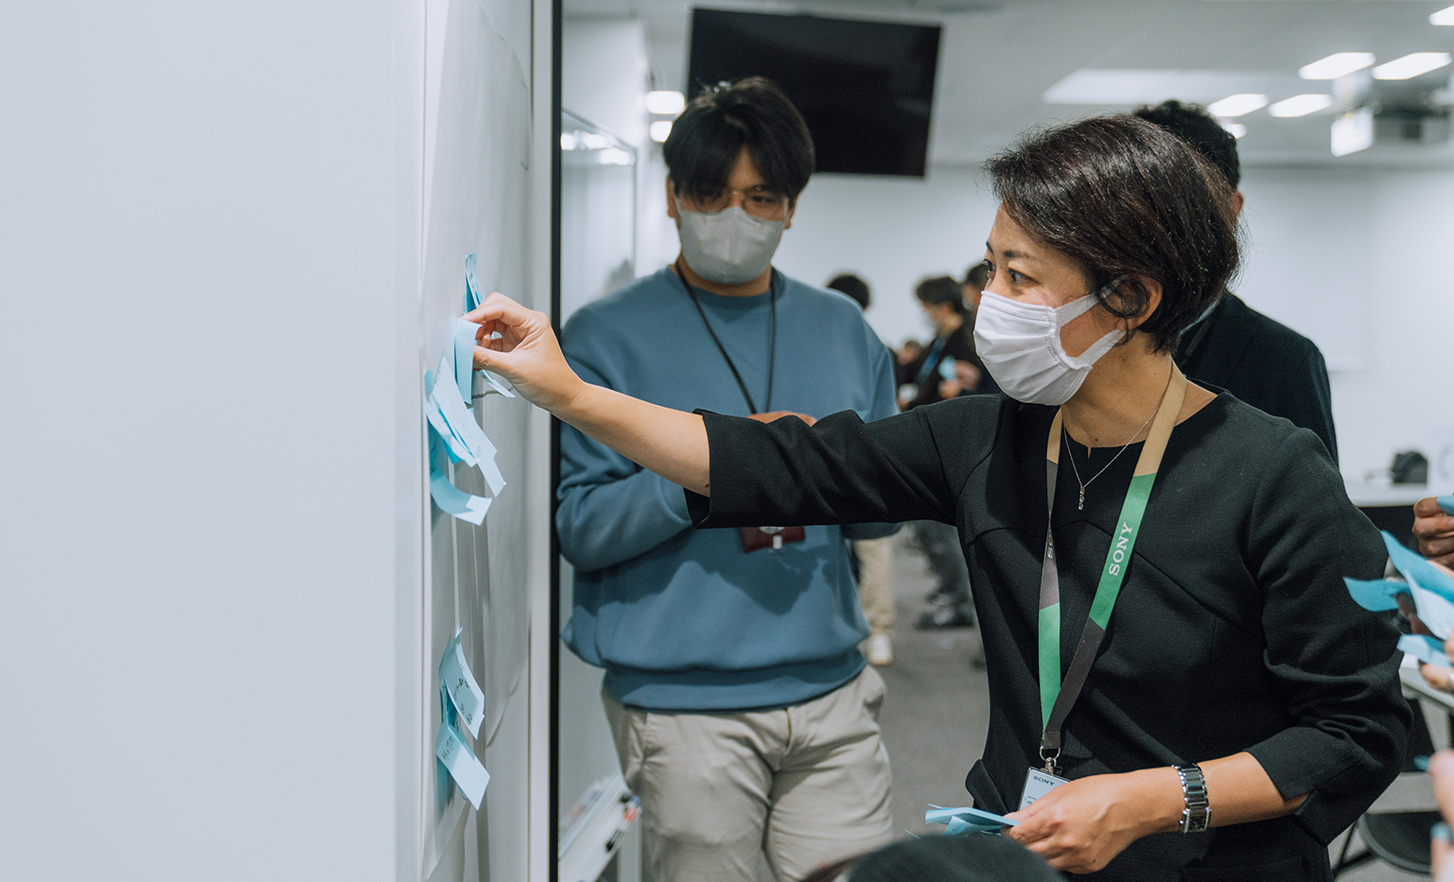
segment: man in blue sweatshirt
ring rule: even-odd
[[[641,800],[646,859],[657,882],[755,882],[761,854],[781,880],[798,879],[822,863],[890,840],[889,769],[876,718],[884,687],[858,648],[868,634],[843,540],[887,535],[893,525],[693,530],[682,490],[565,426],[557,524],[563,553],[576,569],[573,613],[562,637],[581,659],[605,669],[603,698],[626,782]],[[667,212],[678,224],[682,251],[673,264],[579,310],[563,330],[565,355],[582,378],[668,407],[740,415],[814,418],[852,408],[868,421],[895,413],[892,361],[850,298],[786,278],[769,264],[814,166],[811,137],[795,107],[767,80],[753,78],[706,90],[678,118],[665,145]]]

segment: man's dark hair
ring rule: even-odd
[[[1238,188],[1240,181],[1240,166],[1235,137],[1229,132],[1202,106],[1195,104],[1185,104],[1173,99],[1155,106],[1143,105],[1133,110],[1134,115],[1155,124],[1188,142],[1222,172],[1233,189]]]
[[[811,135],[800,113],[775,84],[763,77],[753,77],[709,87],[693,98],[673,124],[662,151],[676,192],[698,202],[708,202],[722,194],[740,152],[745,147],[768,187],[795,202],[815,168],[815,155]]]
[[[1128,114],[1086,119],[1035,133],[985,164],[1006,214],[1035,241],[1064,255],[1079,266],[1088,288],[1111,314],[1127,319],[1144,315],[1150,306],[1150,292],[1141,279],[1159,282],[1162,292],[1158,308],[1137,329],[1152,336],[1155,352],[1173,352],[1182,331],[1220,297],[1238,265],[1240,249],[1229,181],[1185,141],[1156,125]]]
[[[942,276],[923,279],[915,288],[916,296],[926,307],[944,303],[954,306],[956,313],[965,313],[962,288],[959,282],[950,276]]]
[[[861,309],[867,310],[870,300],[870,289],[866,282],[854,274],[840,274],[827,283],[826,287],[844,293],[858,303]]]
[[[980,261],[969,268],[966,272],[963,284],[971,286],[981,291],[983,291],[988,282],[989,276],[989,264],[985,261]]]

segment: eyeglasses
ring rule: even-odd
[[[735,190],[725,190],[711,196],[698,199],[683,196],[681,201],[689,201],[695,210],[707,213],[715,213],[729,208],[739,196],[742,209],[750,215],[767,220],[781,220],[786,217],[789,201],[788,196],[763,188],[753,188],[746,191]]]

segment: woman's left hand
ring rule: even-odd
[[[1074,873],[1097,872],[1134,841],[1151,833],[1175,829],[1174,823],[1167,820],[1168,812],[1175,818],[1183,802],[1176,773],[1169,768],[1086,777],[1060,785],[1024,809],[1006,816],[1020,822],[1003,833],[1045,858],[1054,869]]]

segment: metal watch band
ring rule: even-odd
[[[1181,818],[1180,829],[1182,833],[1190,833],[1203,832],[1209,828],[1211,814],[1206,783],[1201,769],[1196,764],[1174,765],[1180,778],[1184,796],[1185,806]]]

